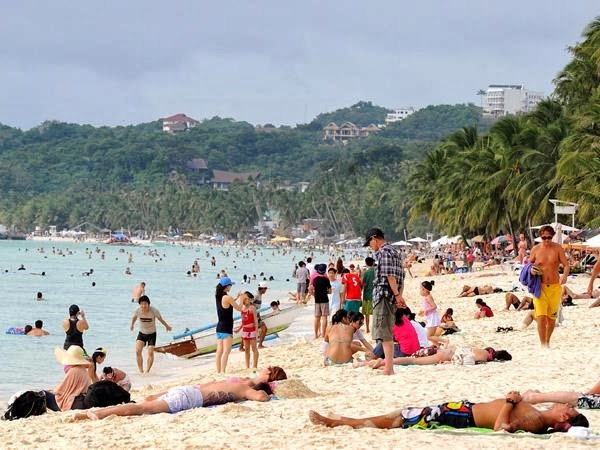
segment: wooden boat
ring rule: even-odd
[[[217,346],[216,329],[216,324],[212,324],[195,330],[193,330],[174,336],[175,341],[167,344],[155,347],[155,351],[162,353],[168,353],[179,357],[190,358],[215,352]],[[303,306],[294,305],[277,312],[271,312],[269,307],[265,309],[269,312],[263,313],[261,310],[261,317],[267,328],[267,336],[276,334],[288,328],[293,321],[299,314]],[[241,340],[240,334],[234,333],[233,340],[233,345],[238,344]],[[234,329],[240,325],[239,320],[234,323]]]

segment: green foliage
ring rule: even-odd
[[[311,123],[304,127],[313,131],[321,131],[329,122],[334,122],[339,125],[345,122],[351,122],[356,125],[365,127],[371,124],[383,124],[387,115],[391,110],[372,104],[372,102],[360,101],[349,107],[339,109],[333,112],[319,114]]]

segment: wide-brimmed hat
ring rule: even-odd
[[[54,351],[56,359],[60,364],[73,366],[74,365],[89,365],[90,361],[84,358],[85,353],[83,348],[75,345],[71,345],[67,350],[65,350],[57,346]]]

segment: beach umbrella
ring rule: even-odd
[[[409,242],[422,243],[428,242],[427,240],[420,237],[416,237],[414,238],[408,239]]]
[[[476,243],[480,243],[484,242],[484,238],[485,239],[483,235],[478,235],[474,237],[471,240]]]
[[[277,236],[270,240],[271,243],[281,243],[290,241],[290,239],[286,237],[282,236]]]
[[[569,231],[567,232],[576,231],[580,231],[580,229],[576,228],[563,224],[555,222],[551,223],[530,227],[533,229],[539,230],[542,226],[545,226],[549,225],[553,227],[555,231],[560,227],[563,231]]]
[[[401,240],[396,242],[395,242],[390,245],[397,246],[412,246],[412,244],[408,242]]]

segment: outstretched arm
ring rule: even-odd
[[[572,405],[576,405],[579,397],[579,393],[566,391],[544,393],[532,391],[526,391],[523,396],[523,400],[529,403],[534,404],[550,402],[553,403],[568,403]]]

